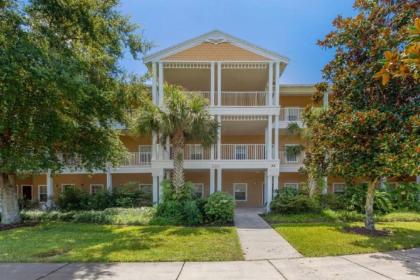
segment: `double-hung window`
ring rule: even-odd
[[[241,145],[235,145],[235,158],[239,160],[243,160],[247,159],[247,155],[248,153],[247,149],[247,145],[245,145],[239,144]]]
[[[196,198],[203,198],[204,196],[204,184],[202,183],[194,183],[194,194]]]
[[[297,190],[296,191],[299,189],[299,184],[297,183],[285,183],[284,185],[285,189]]]
[[[200,144],[193,144],[189,145],[189,156],[191,160],[202,160],[203,158],[203,146]]]
[[[150,145],[140,145],[139,148],[140,163],[142,164],[146,164],[151,162],[152,146]]]
[[[247,184],[245,183],[234,183],[234,197],[236,201],[246,201],[247,199]]]
[[[345,189],[345,183],[333,183],[333,190],[335,194],[339,194],[344,193]]]
[[[286,120],[289,121],[293,122],[294,121],[299,121],[300,119],[300,108],[299,108],[289,107],[291,108],[286,108]]]
[[[296,148],[300,145],[291,144],[287,144],[286,146],[285,144],[285,153],[286,163],[298,163],[298,152],[293,148],[296,147]]]
[[[74,190],[75,188],[75,184],[62,184],[62,192],[66,191],[67,190]]]
[[[102,184],[91,184],[90,187],[90,191],[92,195],[94,195],[103,191],[104,191],[104,185]]]
[[[152,185],[150,184],[140,184],[139,186],[139,190],[146,194],[152,194]]]
[[[39,185],[38,188],[38,198],[39,202],[47,202],[48,197],[47,192],[47,186],[45,185]]]

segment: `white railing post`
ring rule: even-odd
[[[267,94],[269,95],[268,100],[268,106],[272,106],[273,104],[272,100],[273,96],[273,62],[269,62],[269,75],[268,84],[269,82],[268,89],[269,93]]]
[[[215,87],[214,82],[215,72],[214,74],[215,66],[215,62],[211,62],[211,70],[210,87],[210,106],[214,106],[215,102],[214,97]]]
[[[157,75],[156,62],[152,62],[152,100],[154,104],[157,104]]]
[[[268,140],[267,138],[267,159],[270,160],[272,159],[272,116],[270,115],[268,115],[268,119],[267,136]]]
[[[49,168],[46,175],[47,187],[47,208],[49,208],[53,207],[54,201],[54,185],[53,180],[52,173],[50,169]]]
[[[218,192],[222,191],[222,170],[223,169],[219,168],[217,170],[217,191],[220,191]]]
[[[152,174],[152,198],[153,204],[157,204],[158,202],[158,175],[153,173]]]
[[[210,168],[210,194],[214,193],[215,191],[215,170],[214,168]]]
[[[272,188],[273,188],[272,184],[273,180],[273,176],[268,175],[267,178],[267,212],[271,211],[270,210],[270,206],[272,199],[273,193]],[[269,173],[268,171],[267,173]]]
[[[280,64],[281,63],[277,62],[275,64],[275,101],[274,105],[279,106],[280,102],[279,103],[279,98],[280,90],[279,92],[280,86],[280,80],[279,82],[280,76]]]
[[[220,160],[221,158],[221,117],[219,114],[217,117],[219,125],[218,127],[217,136],[217,159]]]
[[[106,179],[106,183],[107,191],[110,193],[112,193],[112,187],[113,189],[112,181],[112,177],[111,168],[109,167],[107,168]]]
[[[274,139],[274,158],[275,160],[279,160],[279,116],[277,115],[275,115],[275,125],[274,132],[275,130]]]
[[[163,67],[163,63],[161,62],[159,62],[159,106],[163,106],[164,94],[164,79],[163,74],[164,76]]]
[[[218,93],[217,91],[218,101],[218,106],[222,106],[222,95],[221,97],[222,91],[222,64],[221,62],[217,62],[217,87]]]
[[[157,160],[157,134],[154,130],[152,133],[152,160]]]

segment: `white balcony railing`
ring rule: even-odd
[[[224,160],[263,160],[266,158],[265,149],[265,144],[221,144],[221,159]]]
[[[293,151],[288,151],[286,147],[283,146],[279,148],[279,154],[280,164],[303,164],[304,158],[305,156],[303,151],[301,151],[297,153],[291,152]]]
[[[150,167],[151,165],[152,146],[150,145],[141,145],[140,148],[139,152],[128,152],[125,159],[121,165],[123,167]]]
[[[291,122],[295,122],[302,121],[302,114],[304,110],[304,108],[296,107],[284,107],[280,109],[280,113],[279,120],[282,121]]]
[[[199,144],[185,144],[184,147],[184,160],[210,160],[211,158],[211,148],[209,147],[204,147],[203,145]],[[170,159],[173,159],[173,154],[172,145],[171,147],[170,155]]]
[[[203,97],[203,98],[208,100],[208,101],[210,105],[210,91],[187,91],[184,93],[191,96],[194,95],[199,96]]]
[[[268,93],[264,91],[241,92],[239,91],[222,91],[222,106],[266,106],[267,102],[267,97]]]

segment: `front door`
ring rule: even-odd
[[[32,200],[32,186],[22,186],[22,196],[23,200]]]

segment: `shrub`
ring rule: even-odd
[[[184,202],[183,215],[184,213],[184,221],[186,225],[193,226],[199,225],[203,223],[203,218],[201,213],[200,210],[197,205],[197,201],[191,200],[189,200]]]
[[[65,189],[60,195],[58,199],[58,207],[63,210],[67,211],[76,210],[85,210],[89,209],[89,198],[90,200],[89,194],[83,191],[78,189],[74,189],[70,188],[71,189]]]
[[[276,213],[296,213],[315,212],[319,212],[320,208],[319,203],[315,198],[312,198],[307,195],[303,194],[294,194],[286,190],[284,191],[280,191],[272,201],[270,205],[272,211]]]
[[[100,192],[93,195],[89,198],[89,209],[96,210],[101,210],[114,206],[114,197],[111,193],[107,192]]]
[[[401,210],[411,210],[420,211],[420,201],[419,203],[420,195],[420,184],[412,183],[402,183],[395,185],[387,185],[387,189],[390,194],[391,198],[394,208]]]
[[[156,216],[151,223],[155,224],[166,225],[166,224],[175,225],[180,225],[184,223],[183,204],[182,202],[175,200],[164,200],[162,203],[158,204],[157,209]]]
[[[365,213],[365,203],[366,199],[367,187],[365,183],[360,185],[348,186],[343,196],[344,201],[347,210],[354,211],[361,213]],[[375,190],[374,206],[374,210],[380,213],[388,213],[393,210],[390,194],[384,191],[379,190]]]
[[[224,224],[228,224],[233,222],[235,204],[232,196],[229,194],[221,192],[216,192],[211,194],[207,200],[207,202],[204,207],[206,218],[210,223],[221,225]]]

